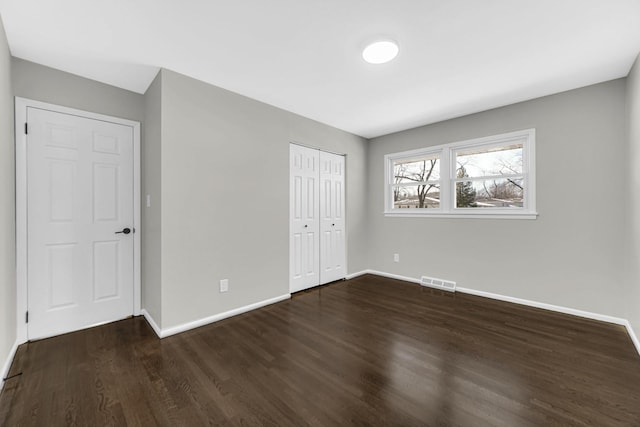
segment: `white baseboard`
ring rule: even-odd
[[[353,273],[352,273],[346,276],[345,279],[349,280],[355,278],[369,273],[369,270],[365,270]]]
[[[389,278],[414,283],[420,284],[420,280],[418,279],[413,278],[405,276],[388,273],[374,270],[367,270],[368,273],[371,274]]]
[[[141,313],[145,318],[156,334],[159,338],[162,338],[162,331],[158,324],[156,322],[151,315],[146,309],[141,309]]]
[[[469,294],[512,303],[544,309],[576,316],[625,326],[636,349],[640,355],[640,341],[636,335],[629,321],[625,319],[596,313],[519,298],[461,287],[457,287],[456,291]],[[159,338],[162,338],[212,323],[275,303],[291,298],[289,293],[281,296],[259,302],[205,318],[166,329],[161,329],[149,313],[143,308],[141,312],[147,320]],[[371,274],[418,284],[421,280],[410,277],[373,270],[365,270],[347,275],[348,280],[367,274]],[[15,354],[16,344],[12,354]]]
[[[576,316],[620,325],[625,325],[628,323],[626,319],[590,312],[576,309],[539,302],[482,291],[466,288],[457,287],[455,291],[492,299],[514,303],[548,310]]]
[[[631,324],[628,320],[625,325],[629,335],[637,350],[640,355],[640,341],[635,333]]]
[[[534,307],[576,316],[605,322],[625,326],[639,354],[640,354],[640,341],[634,332],[630,322],[626,319],[565,307],[513,297],[461,287],[457,287],[455,291],[459,292],[493,299],[522,305]],[[367,273],[389,278],[401,280],[413,283],[420,283],[419,279],[388,273],[372,270],[367,270],[358,275]]]
[[[640,353],[640,342],[634,332],[630,322],[626,319],[576,309],[539,302],[497,294],[465,288],[457,287],[456,291],[469,294],[498,300],[523,305],[534,307],[590,319],[620,325],[625,326],[628,333],[639,355]]]
[[[17,340],[13,345],[2,368],[0,380],[0,392],[3,388],[5,383],[4,377],[5,379],[8,375],[19,345]]]
[[[203,326],[231,317],[241,314],[276,303],[289,299],[292,295],[286,294],[280,296],[265,300],[225,312],[172,327],[164,329],[160,328],[147,311],[143,309],[142,312],[145,317],[160,339],[183,332]]]
[[[410,277],[388,273],[380,271],[366,269],[368,270],[363,270],[358,272],[347,275],[346,278],[347,280],[355,278],[366,274],[370,274],[399,280],[405,281],[413,283],[420,283],[420,281]]]

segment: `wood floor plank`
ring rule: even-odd
[[[293,295],[293,299],[160,340],[141,316],[20,346],[9,375],[21,374],[8,380],[0,398],[0,425],[5,426],[345,426],[640,426],[640,359],[624,327],[464,294],[450,294],[391,279],[368,275]]]

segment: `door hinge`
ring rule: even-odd
[[[27,310],[26,315],[25,323],[29,323],[29,313]]]
[[[28,124],[29,123],[25,122],[24,131],[25,134],[28,134]]]

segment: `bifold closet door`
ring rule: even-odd
[[[345,263],[345,228],[344,207],[345,203],[344,192],[344,175],[345,157],[320,151],[320,285],[344,278],[346,274]]]
[[[345,178],[345,157],[291,144],[290,149],[290,291],[295,292],[344,278],[346,274],[345,227],[345,196],[344,192]]]
[[[320,263],[319,252],[319,222],[318,218],[319,210],[319,151],[292,144],[290,148],[290,291],[295,292],[316,286],[320,283],[319,268]]]

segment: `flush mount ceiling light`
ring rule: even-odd
[[[362,56],[365,61],[372,64],[382,64],[393,60],[397,55],[399,50],[398,45],[394,42],[386,40],[388,41],[378,41],[370,44],[362,51]]]

